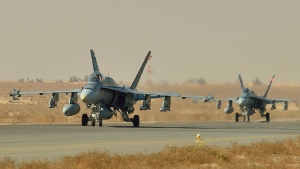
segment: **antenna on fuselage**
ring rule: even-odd
[[[275,75],[273,75],[273,76],[266,91],[263,97],[267,97],[267,95],[271,86],[271,85],[274,80]]]
[[[149,51],[145,58],[145,59],[138,72],[130,88],[131,89],[136,89],[136,88],[138,84],[144,69],[151,55],[151,51]]]
[[[99,72],[99,70],[97,62],[94,51],[92,49],[90,50],[91,56],[93,67],[94,72]]]

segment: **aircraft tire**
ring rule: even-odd
[[[102,124],[102,119],[100,119],[99,122],[99,127],[102,127],[103,123]]]
[[[86,114],[82,114],[82,126],[87,126],[88,122],[88,115]]]
[[[134,115],[133,119],[132,120],[133,126],[135,127],[139,127],[139,116],[138,115]]]
[[[92,118],[92,125],[94,128],[96,121],[96,119],[94,118]]]
[[[239,115],[238,111],[235,115],[235,121],[238,122],[239,120]]]
[[[265,116],[266,117],[266,121],[269,122],[270,120],[270,113],[268,111]]]

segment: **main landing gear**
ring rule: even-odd
[[[103,121],[101,117],[97,114],[92,114],[89,118],[87,114],[82,114],[82,126],[87,126],[89,121],[91,121],[91,125],[94,126],[96,126],[96,122],[99,122],[99,126],[102,127],[103,123]]]
[[[139,127],[140,119],[139,121],[139,116],[138,115],[134,115],[133,119],[132,117],[132,122],[134,127]]]
[[[264,114],[264,110],[262,110],[258,113],[260,113],[261,117],[265,117],[266,118],[266,122],[270,122],[270,113],[268,112]]]
[[[96,122],[99,122],[99,125],[101,128],[103,124],[102,120],[103,122],[102,118],[101,118],[99,113],[92,113],[89,118],[87,114],[82,114],[82,126],[87,126],[89,121],[91,121],[91,125],[94,126],[96,126]],[[140,121],[139,115],[134,115],[133,118],[129,118],[128,113],[126,111],[122,111],[120,112],[122,116],[124,121],[128,122],[132,122],[134,128],[135,127],[139,127]]]
[[[247,122],[250,122],[250,116],[245,114],[241,114],[237,112],[236,111],[235,117],[235,121],[238,122],[239,122],[239,117],[242,116],[243,116],[244,123],[246,120],[246,116],[247,118]],[[261,114],[261,116],[266,118],[266,122],[270,122],[270,113],[268,112],[265,114]]]
[[[129,118],[129,112],[125,110],[120,110],[122,111],[119,111],[122,116],[123,120],[126,122],[132,122],[134,128],[135,127],[139,127],[140,122],[139,115],[134,115],[134,116],[133,118]],[[133,113],[133,112],[134,111],[130,112]]]
[[[87,126],[89,119],[87,114],[82,114],[82,126]]]
[[[247,122],[250,122],[250,116],[245,114],[241,114],[237,112],[236,111],[235,117],[235,121],[238,122],[239,122],[239,117],[242,116],[243,116],[243,120],[245,123],[247,117]]]
[[[270,113],[268,111],[265,116],[266,118],[266,122],[270,122]]]

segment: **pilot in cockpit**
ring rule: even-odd
[[[250,90],[247,88],[245,88],[241,90],[243,91],[241,92],[245,93],[249,93]]]
[[[101,73],[92,73],[90,76],[90,81],[98,82],[103,80],[103,77]]]

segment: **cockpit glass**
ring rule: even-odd
[[[247,88],[245,88],[241,91],[244,93],[249,93],[250,90]]]
[[[118,86],[118,85],[112,78],[108,77],[107,76],[103,82],[103,86]]]
[[[103,75],[102,74],[98,72],[95,72],[91,74],[90,77],[90,81],[95,82],[99,82],[104,80],[103,77]]]

